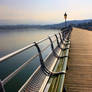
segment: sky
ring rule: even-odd
[[[8,23],[13,24],[52,24],[59,23],[64,21],[64,14],[65,12],[69,15],[68,16],[67,20],[74,20],[91,19],[92,17],[92,0],[0,0],[0,24],[10,24]]]

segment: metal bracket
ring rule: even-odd
[[[63,40],[61,36],[61,33],[59,33],[60,39],[62,44],[63,44]]]
[[[54,56],[59,59],[64,58],[69,56],[58,56],[56,52],[54,50],[54,46],[51,38],[49,37],[50,42],[51,44],[51,48]]]
[[[55,35],[57,42],[58,47],[60,48],[60,44],[57,36],[55,33]]]
[[[0,82],[0,92],[5,92],[1,79]]]
[[[57,42],[59,48],[63,51],[68,49],[70,48],[62,48],[60,45],[57,35],[55,33],[55,35]]]
[[[50,72],[46,67],[44,63],[44,62],[41,51],[37,43],[35,41],[34,43],[38,51],[39,55],[40,62],[42,71],[47,75],[50,75]]]
[[[63,88],[63,92],[66,92],[66,88],[64,86]]]
[[[67,45],[69,44],[65,44],[64,41],[65,39],[61,37],[61,33],[59,33],[60,37],[61,43],[66,46]],[[64,50],[68,49],[70,48],[64,48]],[[63,32],[62,35],[64,38]],[[63,49],[63,48],[62,47],[62,49]]]
[[[62,32],[63,40],[64,42],[65,38],[65,32]]]

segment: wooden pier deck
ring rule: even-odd
[[[66,76],[65,80],[65,84],[66,92],[92,92],[92,32],[90,31],[85,30],[83,29],[73,28],[73,30],[71,36],[71,45],[69,57],[70,57],[68,62],[69,70],[68,68]]]

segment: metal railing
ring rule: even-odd
[[[47,75],[46,76],[50,75],[49,76],[53,75],[64,74],[65,72],[66,71],[57,72],[59,73],[55,72],[55,73],[51,71],[45,66],[44,61],[42,57],[42,52],[44,52],[50,45],[53,53],[53,54],[56,58],[60,58],[57,54],[54,50],[56,49],[54,48],[53,44],[56,40],[57,41],[57,45],[60,49],[64,50],[69,48],[64,48],[60,47],[60,44],[62,44],[66,45],[67,40],[69,39],[70,34],[71,30],[70,32],[69,28],[67,28],[65,29],[59,33],[55,34],[52,35],[48,37],[37,42],[35,42],[31,44],[30,44],[27,46],[11,53],[1,58],[0,59],[0,63],[4,62],[8,59],[15,56],[20,53],[24,52],[24,51],[29,49],[30,48],[34,47],[35,46],[37,48],[38,52],[38,54],[36,54],[33,56],[18,68],[13,72],[5,78],[2,80],[0,80],[0,92],[5,92],[4,85],[9,81],[18,73],[20,72],[18,71],[21,71],[25,66],[29,64],[29,62],[30,62],[38,56],[39,56],[40,60],[41,67],[42,71],[46,73]],[[39,46],[39,44],[47,40],[50,40],[50,42],[46,47],[41,50]],[[55,37],[55,39],[53,40],[50,38]],[[68,56],[65,56],[61,57],[61,58],[66,57]]]

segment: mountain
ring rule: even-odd
[[[1,24],[0,29],[5,29],[3,30],[7,29],[5,30],[10,29],[24,29],[31,28],[44,29],[60,29],[64,27],[65,27],[65,23],[64,22],[62,23],[57,24],[43,25],[2,25]],[[90,20],[77,20],[67,21],[67,26],[72,25],[73,26],[77,26],[81,24],[86,24],[84,23],[88,24],[86,23],[92,23],[92,19],[88,19]]]

